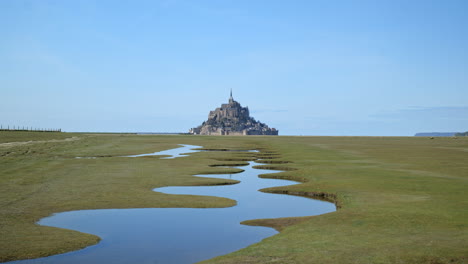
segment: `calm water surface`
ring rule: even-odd
[[[142,154],[126,156],[127,157],[135,157],[148,156],[163,155],[167,155],[170,157],[163,157],[160,159],[171,159],[175,158],[188,156],[189,153],[199,152],[199,150],[194,150],[194,148],[201,148],[201,146],[187,145],[181,145],[182,147],[167,150],[151,153],[146,154]]]
[[[246,171],[238,174],[196,175],[202,177],[230,178],[241,181],[239,184],[222,186],[190,187],[167,187],[154,189],[155,191],[171,194],[185,194],[219,196],[236,200],[238,205],[228,208],[212,208],[208,209],[176,208],[120,209],[88,210],[58,213],[39,221],[40,225],[59,227],[97,235],[103,239],[100,243],[81,250],[39,259],[12,262],[11,263],[169,263],[192,263],[232,252],[262,240],[277,233],[273,228],[240,225],[241,221],[252,219],[317,215],[336,211],[334,204],[302,197],[286,195],[262,193],[259,189],[276,186],[282,186],[297,183],[290,181],[258,178],[258,174],[271,173],[275,171],[253,169],[251,161],[248,166],[240,167]],[[198,147],[186,145],[175,153],[169,154],[154,153],[145,155],[174,155],[182,153],[189,153],[191,148]]]

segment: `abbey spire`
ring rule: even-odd
[[[232,103],[234,100],[232,94],[232,87],[230,93],[229,103]]]

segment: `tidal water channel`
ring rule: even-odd
[[[259,174],[272,173],[276,171],[255,169],[251,168],[254,162],[250,162],[248,166],[237,167],[246,171],[237,174],[195,175],[201,177],[226,178],[240,180],[239,184],[218,186],[168,187],[154,189],[154,191],[170,194],[183,194],[217,196],[237,200],[237,205],[229,208],[210,208],[206,209],[180,208],[116,209],[87,210],[58,213],[38,221],[40,225],[64,228],[97,235],[102,239],[100,243],[81,250],[43,258],[11,262],[12,263],[158,263],[193,263],[229,253],[245,247],[277,233],[274,229],[265,227],[240,225],[241,221],[254,219],[317,215],[336,211],[336,206],[331,203],[303,197],[259,192],[263,188],[296,184],[292,181],[258,178]],[[128,158],[134,158],[145,155],[169,155],[173,158],[192,151],[199,146],[184,145],[183,147],[168,151],[133,156]]]

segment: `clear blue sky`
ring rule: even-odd
[[[101,131],[118,132],[153,131],[164,132],[185,131],[206,121],[209,112],[227,101],[231,87],[236,100],[249,108],[253,117],[278,129],[282,135],[333,135],[410,136],[417,132],[446,131],[468,131],[468,1],[446,0],[433,1],[403,0],[312,1],[237,0],[233,1],[203,0],[120,1],[108,0],[57,1],[47,0],[0,0],[0,124],[54,128],[61,128],[66,131]]]

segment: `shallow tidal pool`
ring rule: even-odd
[[[250,162],[248,166],[238,167],[246,171],[236,174],[207,175],[207,177],[232,179],[241,181],[237,184],[218,186],[174,187],[157,188],[153,191],[171,194],[183,194],[217,196],[233,199],[237,201],[237,205],[229,208],[213,208],[205,209],[183,208],[112,209],[75,211],[59,213],[40,220],[38,224],[75,230],[96,235],[102,238],[100,243],[81,250],[39,259],[16,261],[10,263],[148,263],[193,263],[229,253],[245,247],[277,233],[274,229],[265,227],[240,225],[241,221],[255,219],[318,215],[336,211],[336,206],[331,203],[303,197],[259,192],[263,188],[296,184],[292,181],[258,178],[259,174],[272,173],[276,171],[252,169],[254,162]],[[199,146],[183,145],[185,146],[167,152],[136,155],[130,158],[147,155],[173,155],[178,158],[181,153],[195,152],[190,150]]]

